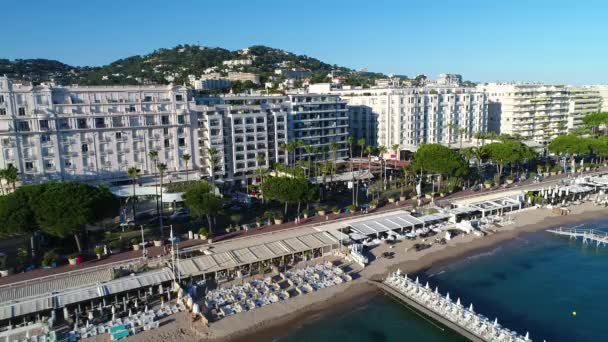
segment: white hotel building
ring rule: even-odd
[[[348,90],[331,90],[331,94],[337,94],[351,106],[368,106],[375,115],[369,118],[378,120],[377,129],[377,145],[383,145],[390,149],[392,145],[399,144],[401,150],[415,151],[420,145],[425,143],[454,144],[460,141],[461,135],[464,141],[470,140],[476,132],[485,132],[487,125],[487,108],[486,95],[471,88],[455,87],[409,87],[405,88],[379,88]],[[458,130],[465,130],[462,134]]]
[[[517,135],[527,140],[533,140],[539,143],[545,144],[555,137],[568,133],[568,120],[570,104],[568,88],[562,85],[527,84],[511,83],[490,83],[477,86],[478,90],[486,92],[489,102],[488,110],[489,120],[489,129],[502,134]]]
[[[284,163],[286,156],[280,149],[281,144],[286,143],[288,138],[287,109],[283,103],[286,99],[282,96],[228,96],[202,99],[201,103],[195,107],[198,114],[198,160],[202,168],[201,173],[205,175],[213,175],[214,179],[229,182],[243,183],[254,178],[260,168],[268,168],[275,162]],[[216,157],[217,163],[212,173],[212,165],[209,152],[212,148],[218,152]]]
[[[196,119],[190,107],[192,101],[187,88],[179,86],[82,86],[64,87],[47,84],[35,86],[25,83],[14,82],[5,77],[0,77],[0,169],[12,164],[19,169],[22,181],[63,180],[127,180],[127,168],[134,166],[139,168],[144,175],[156,172],[156,167],[148,156],[150,151],[158,150],[158,162],[167,164],[169,173],[186,170],[186,166],[181,157],[185,154],[194,155],[196,142],[192,134]],[[194,158],[187,168],[197,168]]]
[[[336,96],[308,94],[291,94],[286,96],[268,95],[232,95],[217,97],[205,97],[197,98],[198,125],[199,149],[197,157],[202,168],[201,173],[205,175],[211,175],[211,166],[209,152],[212,148],[218,151],[217,160],[213,173],[214,179],[232,183],[253,183],[260,168],[268,168],[274,163],[283,163],[287,160],[308,160],[308,155],[303,146],[309,145],[318,149],[310,158],[314,160],[330,159],[333,155],[329,147],[332,141],[339,143],[335,156],[339,159],[347,158],[348,148],[346,141],[348,134],[348,121],[346,103]],[[301,140],[304,145],[290,154],[280,146],[293,140]]]

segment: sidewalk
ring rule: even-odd
[[[214,238],[214,242],[226,241],[230,239],[251,237],[256,235],[270,233],[290,229],[315,226],[367,215],[372,215],[389,211],[402,210],[412,206],[412,200],[409,199],[398,203],[391,203],[379,208],[368,210],[368,213],[361,212],[336,214],[330,213],[325,216],[315,216],[301,220],[298,225],[293,221],[277,225],[264,226],[247,231],[243,230],[222,235]],[[37,269],[29,272],[19,273],[0,278],[0,286],[39,278],[92,268],[106,266],[113,264],[126,264],[142,257],[142,250],[123,252],[107,256],[99,260],[90,260],[77,265],[64,265],[48,269]],[[549,185],[567,177],[568,173],[545,178],[541,183],[534,183],[533,179],[512,184],[505,187],[495,187],[491,189],[482,189],[478,191],[464,190],[436,200],[438,204],[457,199],[488,194],[505,190],[514,190],[534,186]],[[184,240],[177,245],[181,249],[206,244],[206,240]],[[164,255],[164,247],[147,247],[148,258],[155,258]],[[608,171],[608,167],[603,167],[598,171],[585,172],[585,176]]]

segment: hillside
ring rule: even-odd
[[[232,51],[226,49],[187,45],[180,45],[170,49],[159,49],[149,54],[133,56],[117,60],[107,65],[99,67],[80,67],[67,65],[58,61],[42,59],[32,59],[14,60],[0,59],[0,74],[6,74],[12,78],[29,80],[36,83],[52,80],[60,84],[166,84],[172,82],[178,84],[187,83],[187,75],[199,76],[204,73],[215,72],[225,75],[230,71],[251,72],[260,75],[262,85],[267,81],[280,81],[281,77],[275,75],[274,70],[278,68],[291,68],[306,69],[311,72],[311,81],[316,82],[327,81],[327,74],[332,72],[345,78],[345,84],[362,85],[373,84],[373,79],[386,76],[379,73],[357,72],[348,68],[326,63],[314,58],[264,46],[253,46],[247,49]],[[252,65],[225,66],[222,62],[240,59],[252,59]]]

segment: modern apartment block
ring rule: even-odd
[[[592,85],[584,88],[589,88],[593,90],[597,91],[602,100],[601,111],[604,112],[608,112],[608,85]]]
[[[19,169],[22,181],[65,180],[114,180],[127,179],[126,170],[132,166],[139,168],[144,175],[156,172],[156,168],[148,153],[153,150],[158,151],[158,162],[167,164],[169,173],[187,169],[181,156],[195,153],[195,142],[192,135],[192,124],[196,123],[190,110],[191,99],[187,88],[179,86],[100,86],[86,87],[80,86],[64,87],[47,84],[36,86],[11,80],[0,76],[0,167],[4,168],[11,164]],[[195,163],[189,163],[189,168],[197,167]]]
[[[333,155],[330,146],[334,141],[339,145],[335,155],[339,160],[348,156],[348,149],[346,141],[348,135],[348,121],[346,103],[334,95],[291,94],[286,96],[266,95],[233,95],[197,98],[197,107],[199,126],[199,147],[198,157],[203,170],[203,174],[210,175],[211,161],[209,151],[213,149],[218,151],[213,172],[214,178],[233,183],[255,182],[257,170],[263,167],[269,167],[274,163],[283,163],[296,160],[308,159],[309,155],[305,147],[312,146],[316,150],[310,155],[313,160],[332,159]],[[301,141],[302,145],[293,152],[284,151],[281,147],[291,141]]]
[[[333,158],[331,148],[332,142],[337,143],[336,158],[341,159],[348,157],[347,139],[349,135],[349,122],[346,105],[346,101],[335,95],[307,94],[289,94],[287,103],[289,114],[288,118],[289,124],[289,140],[300,141],[304,144],[295,151],[295,160],[307,160],[309,156],[314,160],[325,160]],[[313,146],[316,151],[312,153],[306,152],[305,146]]]
[[[377,148],[378,124],[378,114],[373,111],[371,107],[360,105],[347,105],[349,122],[349,133],[356,141],[362,138],[365,139],[366,144]]]
[[[428,143],[451,144],[458,142],[461,137],[465,140],[471,139],[475,132],[485,132],[487,125],[487,106],[485,94],[470,88],[454,87],[409,87],[405,88],[380,88],[345,90],[331,90],[332,94],[338,95],[351,106],[368,107],[377,117],[367,117],[371,120],[378,120],[377,139],[376,145],[382,145],[390,148],[393,144],[399,144],[401,149],[413,151],[422,144]]]
[[[582,118],[588,114],[602,111],[603,102],[599,91],[589,87],[568,87],[569,102],[569,106],[567,127],[569,131],[583,126]]]
[[[488,109],[489,123],[489,129],[502,134],[517,135],[527,140],[533,140],[543,144],[560,135],[568,132],[569,96],[567,87],[560,85],[501,83],[478,84],[477,89],[486,93],[489,101]]]
[[[214,179],[234,183],[242,183],[256,178],[256,171],[262,168],[268,168],[274,163],[284,163],[286,157],[280,146],[287,142],[287,108],[283,103],[286,99],[282,96],[267,96],[263,97],[245,96],[227,96],[203,99],[195,108],[198,113],[198,138],[199,150],[197,156],[202,167],[202,173],[206,175],[213,175]],[[209,152],[214,150],[218,153],[214,156]],[[213,165],[215,170],[210,172]]]

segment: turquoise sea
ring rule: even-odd
[[[475,310],[492,319],[496,316],[503,326],[524,334],[529,330],[532,341],[608,341],[608,324],[604,322],[608,314],[608,247],[597,247],[576,242],[544,232],[538,232],[524,235],[486,251],[480,252],[457,261],[436,266],[420,274],[421,279],[439,287],[441,292],[449,291],[452,298],[460,297],[465,306],[473,301]],[[438,326],[399,303],[379,294],[363,304],[349,306],[305,323],[275,340],[283,342],[304,342],[341,341],[364,342],[395,341],[467,341],[448,329]],[[608,230],[608,220],[586,222],[584,226]]]

